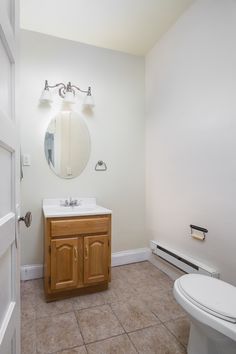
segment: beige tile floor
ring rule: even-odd
[[[131,354],[135,353],[148,354],[185,354],[189,331],[189,322],[185,314],[174,299],[172,293],[173,283],[170,278],[148,262],[141,262],[112,269],[112,281],[107,291],[89,295],[85,295],[66,300],[49,303],[44,302],[42,280],[37,280],[22,282],[21,287],[22,333],[22,354],[46,354],[51,353],[60,354]]]

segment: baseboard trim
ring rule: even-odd
[[[112,254],[112,267],[117,266],[133,263],[149,260],[151,253],[150,249],[148,248],[138,248],[140,249],[129,250],[113,253]],[[43,265],[41,264],[34,264],[30,265],[25,265],[21,266],[21,280],[23,281],[36,279],[44,277],[43,276]]]
[[[43,277],[43,265],[41,264],[33,264],[29,265],[25,265],[21,266],[20,275],[22,281],[31,280],[41,278]]]
[[[148,260],[150,256],[151,252],[149,248],[138,248],[140,249],[129,250],[113,253],[112,254],[112,267],[117,266],[133,263],[144,261]]]

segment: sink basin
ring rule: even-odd
[[[97,205],[89,206],[83,205],[85,206],[81,205],[77,205],[79,206],[55,206],[54,209],[59,211],[68,212],[75,211],[75,212],[79,211],[84,212],[94,210],[98,207]]]
[[[54,217],[75,216],[94,215],[111,214],[112,211],[96,204],[96,198],[79,198],[77,197],[73,199],[79,200],[79,205],[75,206],[68,206],[60,205],[65,203],[66,198],[50,199],[43,199],[43,212],[45,217]]]

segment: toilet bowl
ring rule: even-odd
[[[217,279],[208,276],[196,274],[186,274],[175,281],[174,286],[174,295],[177,301],[187,313],[191,321],[190,333],[187,350],[188,354],[236,354],[236,287]]]

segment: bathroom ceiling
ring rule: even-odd
[[[152,48],[155,43],[169,28],[194,0],[65,0],[21,0],[21,28],[75,41],[138,55],[144,55]]]

